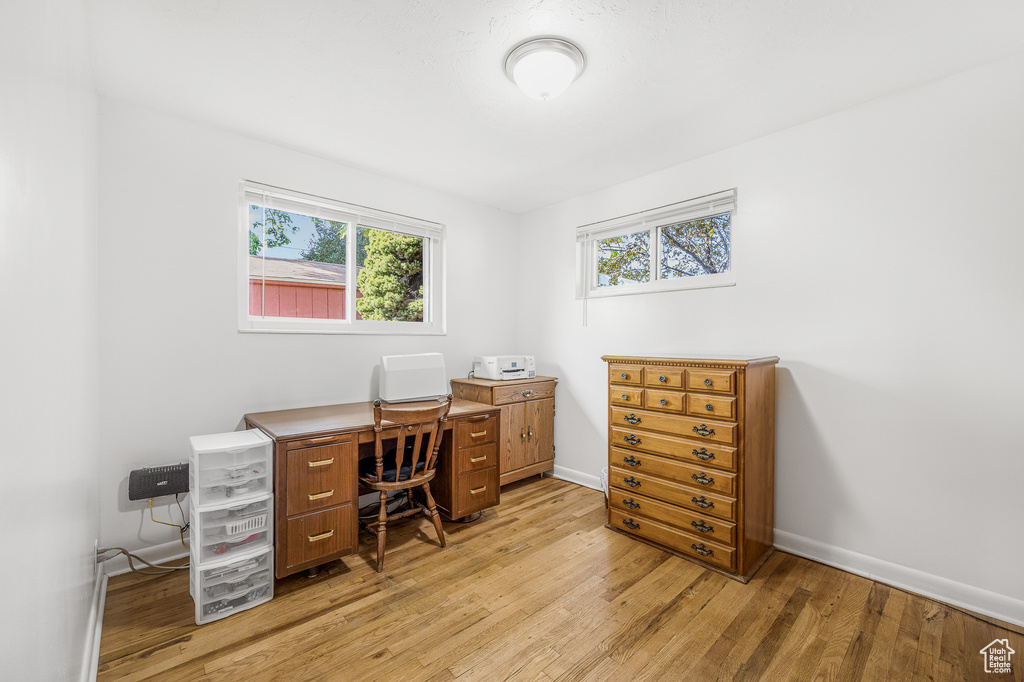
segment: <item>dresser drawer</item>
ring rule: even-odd
[[[644,371],[645,385],[651,387],[657,387],[682,389],[683,385],[684,370],[680,368],[666,367],[647,367]]]
[[[289,519],[286,523],[286,566],[290,568],[311,562],[340,553],[351,553],[355,548],[355,507],[351,503],[342,506]]]
[[[628,471],[636,471],[686,484],[703,491],[711,491],[730,496],[734,495],[737,490],[735,474],[716,469],[699,467],[671,459],[640,452],[630,452],[613,447],[609,463]]]
[[[648,432],[636,431],[617,427],[612,429],[610,437],[610,445],[617,448],[654,453],[700,466],[707,466],[727,469],[735,471],[738,463],[737,449],[730,446],[703,444],[675,437]]]
[[[455,510],[452,518],[460,518],[467,515],[497,505],[499,498],[499,483],[497,466],[486,470],[465,474],[458,477],[455,495]]]
[[[290,450],[287,454],[287,474],[286,515],[291,516],[351,502],[355,489],[354,443],[351,439],[336,444]]]
[[[735,532],[736,524],[707,515],[688,511],[677,506],[632,493],[613,491],[609,498],[609,505],[621,513],[642,515],[670,526],[679,527],[699,537],[704,537],[729,546],[735,546]]]
[[[496,442],[483,445],[458,449],[454,455],[456,474],[460,475],[486,469],[497,466],[498,462],[498,451]]]
[[[635,471],[629,471],[627,467],[617,467],[613,461],[609,476],[609,485],[625,492],[634,492],[698,512],[729,520],[736,521],[736,504],[733,498],[708,491],[697,490],[691,486]]]
[[[544,398],[553,398],[555,393],[555,380],[534,382],[523,384],[518,383],[505,386],[497,386],[493,388],[493,405],[499,405]]]
[[[649,409],[667,412],[678,413],[683,413],[685,410],[685,404],[686,394],[678,391],[674,391],[658,390],[650,388],[645,390],[645,407]]]
[[[610,525],[631,534],[651,541],[727,570],[733,570],[735,563],[735,549],[712,542],[704,538],[698,538],[672,527],[639,515],[633,516],[621,513],[610,514]]]
[[[458,418],[454,427],[456,440],[456,447],[461,448],[496,442],[498,431],[498,414],[489,414],[485,416]]]
[[[736,442],[737,432],[736,425],[724,422],[699,419],[681,415],[660,414],[653,412],[633,409],[633,403],[616,403],[615,399],[618,389],[613,389],[612,394],[611,425],[626,428],[625,424],[641,429],[671,434],[703,443],[709,441],[720,443],[732,444]]]
[[[612,384],[641,385],[643,382],[643,370],[641,366],[616,364],[609,364],[609,382]]]
[[[687,395],[687,413],[693,416],[709,416],[721,419],[736,420],[736,398],[732,397],[704,395],[691,393]]]
[[[689,369],[686,374],[686,390],[693,391],[723,393],[736,394],[736,372],[728,370],[711,370]]]
[[[611,404],[616,405],[633,406],[637,408],[642,407],[643,393],[645,392],[641,389],[628,388],[621,386],[614,386],[610,389],[609,396]]]

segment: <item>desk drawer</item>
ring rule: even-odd
[[[305,564],[316,565],[339,553],[352,553],[355,549],[355,507],[351,503],[342,506],[289,519],[286,523],[286,547],[285,556],[287,569]]]
[[[453,518],[460,518],[467,515],[497,505],[499,498],[499,483],[497,466],[490,469],[458,476],[455,494],[455,508],[452,514]]]
[[[455,447],[462,448],[497,442],[498,430],[498,414],[493,413],[485,415],[458,418],[454,426],[456,442]]]
[[[455,468],[457,476],[497,466],[498,460],[497,443],[489,443],[484,445],[459,449],[455,454]]]
[[[547,398],[553,398],[555,393],[555,381],[542,381],[504,386],[497,386],[493,388],[493,405],[500,405],[531,400]]]
[[[355,446],[350,436],[345,442],[329,445],[292,450],[287,453],[287,476],[286,515],[292,516],[352,502],[355,489],[356,474],[354,460]]]

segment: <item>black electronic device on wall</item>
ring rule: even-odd
[[[138,500],[189,492],[189,467],[187,463],[139,469],[130,472],[128,483],[128,500]]]

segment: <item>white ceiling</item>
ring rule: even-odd
[[[104,96],[131,101],[516,213],[522,213],[633,178],[884,95],[1024,51],[1024,1],[1011,0],[85,0],[98,90]],[[575,41],[587,56],[585,73],[563,96],[546,103],[521,94],[503,73],[504,57],[522,39],[551,34]]]

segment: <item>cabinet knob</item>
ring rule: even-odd
[[[627,394],[623,394],[622,393],[621,398],[623,401],[627,401],[628,400],[628,396]]]
[[[620,374],[621,379],[625,380],[626,378],[627,380],[627,373],[624,373],[624,372]]]
[[[663,406],[667,405],[667,400],[663,398],[661,399],[660,400],[660,404]]]
[[[705,405],[705,409],[708,411],[713,411],[713,409],[714,409],[712,404],[709,403]]]
[[[666,382],[666,377],[662,375],[663,376],[659,376],[659,381],[663,383]]]
[[[712,386],[712,381],[710,378],[706,378],[704,381],[705,386],[709,386],[708,387]]]

